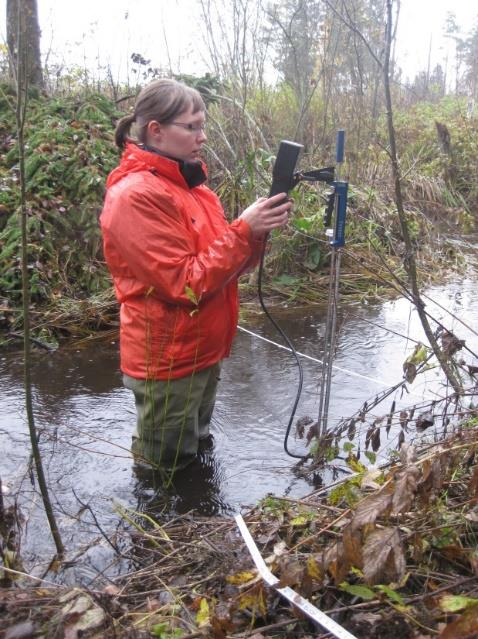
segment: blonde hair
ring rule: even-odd
[[[121,118],[116,125],[115,134],[115,143],[122,150],[129,139],[131,141],[130,132],[131,128],[134,124],[136,136],[139,142],[145,143],[147,126],[151,120],[166,124],[185,111],[191,106],[193,113],[207,110],[199,91],[173,79],[160,79],[152,82],[141,90],[136,100],[134,112]]]

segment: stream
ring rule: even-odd
[[[189,470],[178,474],[172,489],[165,495],[147,478],[135,475],[129,449],[135,418],[133,395],[122,387],[117,343],[96,343],[80,349],[62,348],[53,353],[34,351],[32,375],[35,417],[52,496],[64,544],[71,554],[82,551],[81,559],[56,577],[63,582],[92,584],[102,570],[111,575],[122,568],[109,566],[112,551],[99,529],[107,536],[127,527],[117,508],[170,514],[194,511],[196,515],[231,514],[243,507],[252,506],[269,494],[302,497],[314,489],[312,482],[293,470],[297,461],[284,453],[283,438],[298,384],[297,366],[291,354],[273,344],[240,329],[230,358],[224,362],[212,429],[214,443]],[[423,336],[417,315],[405,299],[373,304],[340,302],[337,345],[332,382],[329,421],[330,427],[359,409],[364,402],[403,379],[402,363]],[[29,444],[24,403],[22,353],[4,351],[0,357],[0,444],[2,452],[0,470],[5,502],[17,494],[23,518],[21,554],[33,574],[54,551],[38,491],[28,472]],[[321,369],[320,362],[325,318],[325,308],[290,309],[286,307],[271,311],[300,352],[304,373],[304,386],[296,418],[307,416],[317,420]],[[475,279],[465,279],[429,289],[426,307],[474,351],[478,352],[478,314]],[[376,409],[377,414],[386,414],[393,399],[404,406],[439,396],[443,390],[442,377],[435,367],[417,378],[407,393],[397,392]],[[244,324],[245,329],[274,342],[282,342],[275,330],[262,315]],[[298,455],[307,451],[303,441],[296,438],[293,427],[288,447]],[[337,476],[328,468],[318,480],[326,483]],[[478,364],[472,354],[462,352],[467,363]],[[377,464],[387,459],[386,446],[378,455]],[[396,432],[389,432],[390,447],[396,446]],[[468,324],[468,328],[455,320],[451,312]]]

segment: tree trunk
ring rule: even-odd
[[[23,41],[26,43],[26,70],[28,86],[33,86],[43,90],[44,86],[43,74],[42,70],[40,47],[40,31],[38,17],[38,11],[37,0],[7,0],[6,9],[7,31],[7,44],[9,53],[10,69],[11,79],[15,81],[17,74],[16,64],[18,59],[18,52],[20,33]]]

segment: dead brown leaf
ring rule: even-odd
[[[394,490],[392,498],[392,513],[397,514],[408,511],[410,508],[414,498],[417,488],[418,481],[420,476],[420,472],[416,466],[410,465],[397,474],[394,486]]]
[[[430,427],[434,425],[434,421],[435,419],[433,413],[429,411],[419,415],[416,420],[416,429],[419,431],[423,431]]]
[[[315,423],[311,425],[306,435],[306,442],[309,446],[311,442],[314,437],[318,437],[319,435],[318,422],[315,422]]]
[[[397,447],[399,451],[400,449],[403,444],[405,440],[405,435],[403,430],[401,431],[400,432],[398,438]]]
[[[305,426],[309,425],[311,424],[313,420],[308,416],[304,416],[304,417],[299,418],[296,423],[296,433],[298,438],[302,439],[304,436],[305,430]]]
[[[370,495],[364,498],[357,506],[352,522],[352,529],[355,530],[369,524],[375,523],[376,519],[382,515],[389,512],[392,502],[391,486],[387,485],[382,491]]]
[[[430,502],[431,498],[435,496],[441,488],[445,477],[445,470],[446,464],[442,465],[442,456],[439,456],[432,460],[426,460],[422,465],[422,478],[418,485],[418,489],[422,502],[427,506]]]
[[[414,562],[419,563],[422,559],[424,552],[424,540],[421,534],[415,533],[410,540],[411,542],[413,552],[412,553],[412,557]]]
[[[374,433],[374,428],[375,427],[371,426],[367,429],[366,433],[365,442],[365,447],[368,451],[369,444],[370,446],[370,441]]]
[[[459,340],[452,332],[446,331],[442,334],[441,341],[443,350],[446,355],[450,357],[463,348],[465,344],[465,340]]]
[[[411,384],[415,380],[417,373],[417,368],[415,364],[411,362],[405,362],[403,365],[403,369],[405,378],[407,382]]]
[[[351,567],[345,556],[342,543],[335,543],[324,551],[322,564],[324,571],[327,569],[332,576],[336,584],[341,583],[346,577]]]
[[[375,453],[379,450],[381,442],[381,433],[380,428],[377,427],[375,430],[371,439],[372,449]]]
[[[362,543],[361,535],[357,530],[353,530],[351,525],[348,525],[343,531],[343,542],[344,554],[346,561],[356,568],[363,569]]]
[[[478,632],[478,605],[467,607],[464,613],[457,618],[452,623],[448,624],[440,635],[440,639],[472,639]]]
[[[406,564],[404,553],[399,533],[398,528],[383,528],[372,532],[366,539],[363,549],[364,568],[363,569],[365,579],[368,584],[387,583],[394,581],[400,581],[405,574]]]
[[[296,560],[286,560],[281,563],[279,587],[281,588],[287,586],[294,586],[301,583],[303,579],[304,575],[304,567],[300,561]]]

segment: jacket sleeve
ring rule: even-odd
[[[150,289],[152,294],[169,303],[193,306],[222,289],[242,271],[250,259],[253,250],[250,227],[245,221],[237,220],[224,226],[224,232],[204,250],[196,253],[194,230],[189,228],[182,214],[175,205],[174,200],[165,193],[159,195],[146,189],[142,192],[122,190],[119,194],[113,195],[108,206],[108,214],[102,215],[102,224],[107,241],[112,243],[116,253],[121,256],[133,276]]]
[[[250,240],[252,253],[249,258],[241,270],[240,275],[247,273],[249,273],[255,269],[259,263],[261,258],[262,252],[267,250],[267,236],[262,239],[254,239]]]

